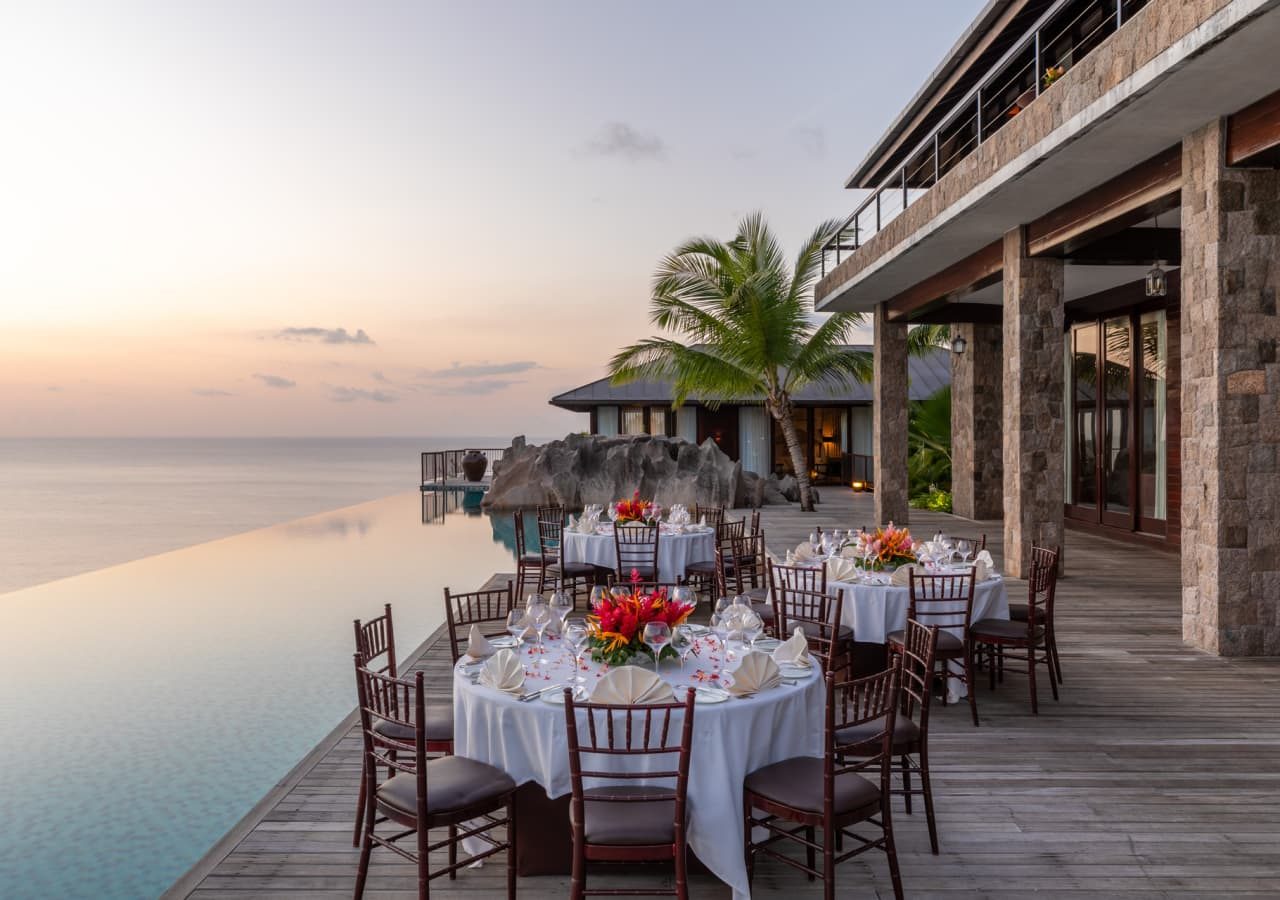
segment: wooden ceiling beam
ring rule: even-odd
[[[913,313],[940,300],[950,297],[959,297],[992,283],[999,278],[1003,268],[1003,240],[996,240],[982,249],[916,284],[887,301],[888,317],[891,321],[907,318]]]
[[[1261,164],[1270,167],[1275,166],[1280,148],[1280,90],[1227,118],[1226,164],[1233,166],[1246,166]]]

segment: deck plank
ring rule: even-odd
[[[1178,557],[1071,531],[1066,541],[1066,575],[1059,584],[1058,618],[1065,679],[1061,701],[1055,704],[1042,677],[1039,717],[1030,716],[1024,676],[1011,673],[994,693],[979,685],[980,729],[970,726],[967,706],[934,707],[931,744],[942,853],[932,857],[922,815],[894,817],[905,887],[911,897],[1119,897],[1131,900],[1201,896],[1273,897],[1280,863],[1280,660],[1220,660],[1181,644]],[[173,894],[205,900],[349,897],[357,855],[349,840],[359,768],[359,740],[352,729],[309,763],[266,809],[259,809],[229,850],[207,860],[194,889]],[[819,514],[809,516],[793,508],[764,510],[764,525],[770,546],[779,549],[804,539],[815,523],[843,527],[872,523],[871,498],[825,489]],[[375,854],[366,898],[377,900],[415,896],[413,867],[398,859]],[[501,864],[432,883],[435,897],[499,897],[504,889]],[[759,865],[754,895],[763,898],[818,897],[821,888],[766,860]],[[838,880],[842,893],[891,897],[885,864],[874,858],[843,864]],[[939,528],[965,533],[985,532],[999,564],[1001,536],[999,522],[970,523],[940,514],[913,512],[913,530],[926,535]],[[413,667],[426,670],[443,697],[449,692],[449,647],[437,633]],[[522,897],[566,897],[567,878],[521,878]],[[703,874],[692,882],[693,897],[722,898],[729,892]],[[667,882],[670,874],[661,870],[617,876],[628,883]],[[1011,581],[1011,599],[1026,588]]]

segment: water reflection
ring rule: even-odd
[[[375,615],[387,601],[394,605],[401,654],[409,652],[443,622],[442,588],[476,589],[494,572],[513,572],[511,517],[462,515],[462,503],[424,525],[418,497],[409,493],[4,595],[0,648],[7,670],[0,682],[0,706],[10,727],[0,728],[0,820],[23,825],[0,830],[0,897],[141,897],[158,895],[194,862],[355,706],[351,667],[351,620]],[[32,777],[34,760],[56,760],[56,778]]]

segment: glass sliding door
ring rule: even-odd
[[[1098,379],[1098,328],[1095,323],[1076,327],[1072,332],[1073,346],[1073,390],[1072,417],[1073,458],[1071,469],[1073,476],[1072,502],[1080,507],[1096,508],[1098,499],[1097,474],[1097,421],[1096,414]]]
[[[1141,451],[1139,486],[1142,519],[1164,524],[1168,516],[1168,439],[1167,435],[1168,353],[1167,321],[1164,311],[1144,313],[1139,319],[1139,336],[1142,360],[1142,376],[1139,382],[1140,447]],[[1144,529],[1159,527],[1143,522]]]
[[[1104,373],[1102,394],[1105,402],[1102,410],[1103,436],[1102,475],[1105,511],[1129,518],[1132,513],[1131,414],[1132,346],[1130,318],[1126,316],[1105,320],[1103,328]],[[1125,525],[1124,519],[1117,519],[1115,525]]]

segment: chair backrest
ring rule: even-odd
[[[926,626],[915,620],[907,619],[903,645],[900,649],[902,666],[900,687],[901,695],[900,714],[915,720],[917,713],[922,741],[927,734],[928,720],[933,683],[935,675],[934,669],[939,629],[935,626]]]
[[[821,578],[819,590],[796,586],[786,577],[786,573],[776,574],[774,570],[784,570],[790,567],[773,566],[771,562],[770,582],[775,632],[779,638],[787,639],[797,626],[803,628],[812,655],[818,657],[824,671],[830,672],[840,651],[838,640],[843,608],[843,591],[837,591],[833,597],[826,591],[825,574]],[[797,580],[804,581],[804,575]]]
[[[1050,549],[1032,546],[1031,570],[1028,582],[1028,621],[1029,629],[1033,629],[1038,625],[1052,624],[1058,569],[1059,548]]]
[[[745,519],[722,521],[716,524],[716,544],[727,549],[731,547],[734,540],[739,539],[745,534]]]
[[[768,583],[773,592],[780,585],[811,591],[826,591],[826,566],[813,567],[781,564],[767,559]]]
[[[827,674],[827,695],[824,752],[824,802],[830,814],[834,796],[834,778],[847,773],[878,769],[881,796],[887,800],[891,791],[892,739],[899,700],[902,660],[899,655],[889,669],[870,676],[837,684],[834,674]],[[842,743],[838,736],[847,729],[875,722],[883,729],[871,739],[860,735],[853,743]]]
[[[448,587],[443,588],[451,650],[454,662],[458,661],[466,644],[467,635],[472,624],[479,624],[482,635],[487,637],[506,635],[505,619],[516,601],[512,582],[507,580],[506,587],[453,594]]]
[[[419,808],[425,811],[425,723],[424,672],[414,672],[411,679],[399,679],[373,671],[362,665],[358,652],[354,657],[362,735],[366,759],[365,776],[376,783],[376,770],[381,767],[409,773],[418,772],[420,784]],[[415,735],[413,742],[392,736],[403,729],[412,729]],[[384,722],[402,727],[374,729]]]
[[[970,542],[973,554],[976,554],[987,548],[987,537],[985,533],[978,535],[957,535],[948,533],[951,538],[956,545],[962,540]]]
[[[539,522],[546,521],[563,527],[566,520],[566,512],[565,507],[558,505],[541,505],[536,508],[536,516]]]
[[[712,526],[718,526],[724,521],[725,513],[725,506],[705,506],[700,504],[695,506],[690,514],[694,522],[700,522],[705,518],[706,524]]]
[[[537,521],[537,525],[539,537],[539,551],[544,565],[558,564],[562,562],[563,552],[563,522],[554,518],[543,519],[540,515]]]
[[[646,524],[635,521],[616,525],[614,531],[615,546],[618,564],[616,570],[625,581],[633,570],[637,569],[643,572],[652,572],[656,576],[658,569],[658,545],[660,532],[658,524]]]
[[[749,527],[749,533],[754,534],[761,534],[761,514],[758,507],[751,512]]]
[[[760,587],[766,584],[767,576],[766,567],[767,559],[764,536],[758,533],[745,533],[741,537],[734,539],[731,544],[733,565],[724,572],[726,581],[732,580],[738,594],[746,590]],[[722,560],[717,566],[718,573],[724,564]]]
[[[359,620],[354,620],[355,643],[357,656],[361,659],[360,665],[378,673],[385,673],[394,679],[397,675],[395,646],[391,604],[384,604],[384,613],[380,616],[363,623]],[[379,657],[385,657],[380,664],[374,664]]]
[[[516,544],[515,557],[518,564],[529,553],[527,545],[524,516],[520,510],[513,513],[513,520]]]
[[[971,622],[974,592],[974,581],[972,573],[920,575],[913,569],[910,576],[910,597],[908,617],[928,626],[936,626],[940,628],[961,628],[966,636]]]
[[[574,702],[571,689],[565,689],[565,706],[574,822],[576,831],[584,821],[584,779],[620,788],[613,792],[593,786],[591,801],[632,803],[656,800],[675,800],[676,845],[682,845],[686,819],[685,810],[694,718],[694,689],[689,688],[683,701],[633,706]],[[617,766],[609,766],[607,757],[624,757]],[[670,787],[657,782],[675,782]]]
[[[685,584],[680,577],[676,582],[662,582],[651,580],[632,581],[629,577],[623,578],[614,573],[607,573],[606,578],[606,587],[611,588],[619,586],[624,586],[628,588],[637,589],[645,593],[650,593],[656,590],[665,589],[669,593],[676,587],[683,586],[693,588],[693,584]]]

